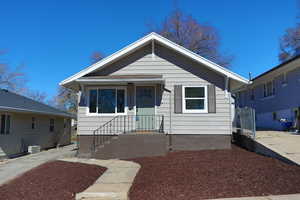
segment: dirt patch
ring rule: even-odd
[[[130,191],[130,200],[185,200],[193,200],[217,198],[223,198],[253,196],[260,196],[286,194],[300,193],[300,167],[293,165],[289,165],[278,160],[266,157],[247,151],[235,146],[230,150],[214,150],[187,152],[172,152],[166,156],[131,159],[142,166],[138,174],[135,179]]]
[[[94,165],[90,165],[78,163],[74,163],[61,161],[53,161],[39,166],[25,173],[19,177],[6,184],[0,186],[0,199],[3,200],[58,200],[71,200],[75,199],[75,194],[84,190],[94,183],[98,177],[102,175],[106,169],[106,168]]]

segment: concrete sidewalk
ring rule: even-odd
[[[97,181],[91,186],[84,191],[80,193],[76,194],[76,200],[127,200],[129,191],[132,184],[136,175],[140,168],[139,164],[129,161],[117,160],[111,159],[113,160],[104,160],[88,159],[71,158],[67,159],[59,159],[61,160],[71,162],[78,162],[88,164],[93,164],[108,168],[103,175],[99,177]]]
[[[0,163],[0,185],[8,181],[13,179],[27,171],[44,163],[53,160],[66,157],[71,157],[75,156],[77,150],[73,150],[77,147],[74,145],[69,145],[67,146],[61,147],[57,149],[52,149],[35,154],[28,155],[20,157],[14,159],[10,159],[2,163]]]
[[[299,165],[300,165],[300,135],[294,135],[288,132],[272,131],[257,131],[256,136],[256,142],[257,142],[273,151],[274,152],[286,158]]]
[[[292,194],[290,195],[276,195],[272,196],[256,197],[247,197],[231,198],[227,198],[211,199],[214,200],[300,200],[300,194]]]

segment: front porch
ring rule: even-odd
[[[120,116],[116,116],[111,120],[101,126],[97,129],[93,131],[92,157],[99,159],[109,159],[113,158],[124,159],[137,157],[165,155],[167,151],[167,139],[164,133],[164,115],[122,115]]]

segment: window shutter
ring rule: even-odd
[[[174,112],[177,113],[182,113],[182,85],[175,85],[174,88]]]
[[[216,92],[215,85],[211,84],[212,85],[208,85],[208,113],[216,113]]]

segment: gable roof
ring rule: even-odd
[[[300,55],[298,55],[294,57],[276,66],[265,72],[264,72],[261,74],[252,79],[252,81],[253,81],[266,75],[276,70],[281,68],[290,63],[300,58]]]
[[[57,116],[61,116],[73,118],[75,117],[71,114],[52,107],[42,103],[35,101],[31,99],[3,89],[0,89],[0,111],[10,111],[28,113],[33,113],[49,115]]]
[[[249,83],[249,80],[223,67],[185,48],[163,37],[156,33],[152,32],[142,38],[111,55],[103,59],[87,68],[60,82],[60,85],[65,85],[77,79],[90,73],[100,69],[106,65],[140,48],[153,41],[156,41],[161,44],[176,51],[177,52],[190,58],[202,64],[215,71],[225,75],[230,78],[243,83]]]

